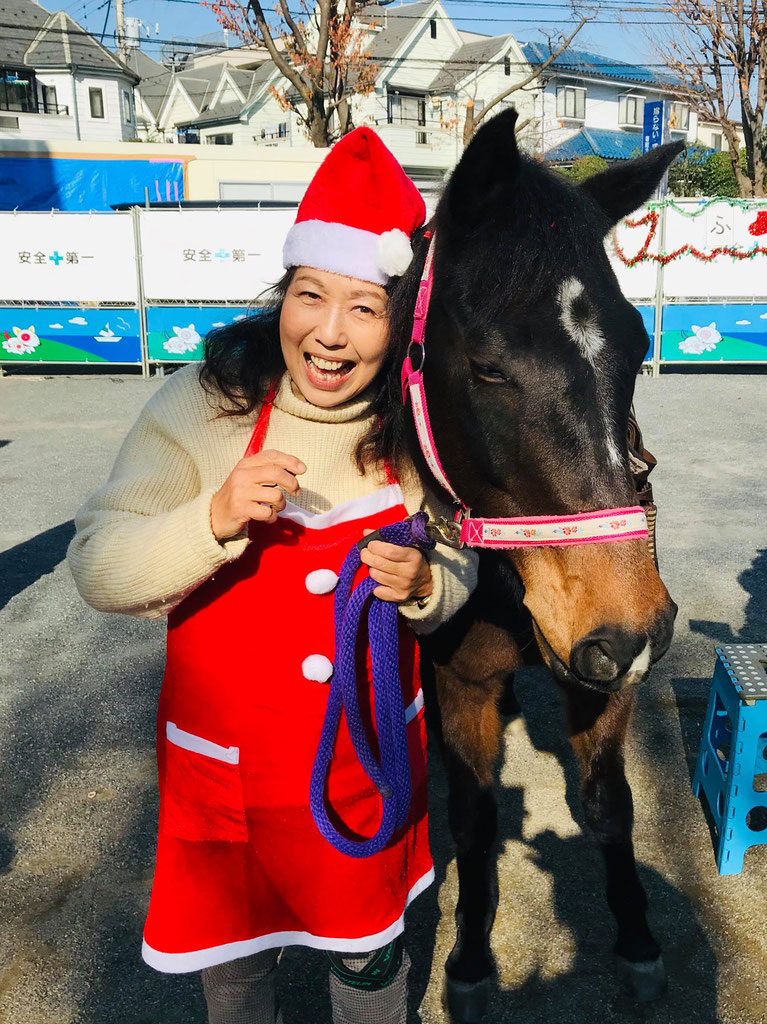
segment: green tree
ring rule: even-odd
[[[568,176],[571,181],[575,184],[579,184],[588,178],[607,169],[609,165],[603,158],[595,155],[590,155],[579,158],[575,161],[570,169]]]
[[[689,147],[675,159],[669,168],[669,174],[668,178],[669,190],[673,195],[680,198],[699,196],[706,194],[704,183],[706,162],[711,154],[709,148],[696,143]]]
[[[714,196],[735,197],[739,196],[739,188],[732,166],[730,155],[726,152],[714,152],[706,160],[703,171],[703,194],[710,197]]]

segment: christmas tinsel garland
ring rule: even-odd
[[[656,234],[659,221],[658,209],[670,208],[687,217],[695,217],[714,204],[725,202],[729,205],[743,209],[754,210],[753,201],[734,199],[703,199],[696,210],[688,211],[679,206],[672,200],[665,200],[651,205],[647,213],[639,219],[627,219],[623,222],[627,227],[634,228],[649,225],[649,230],[643,245],[634,257],[627,257],[616,240],[614,246],[617,256],[629,268],[646,261],[659,263],[664,266],[687,253],[704,262],[710,262],[722,255],[728,255],[737,260],[753,259],[756,255],[767,255],[767,247],[755,246],[747,251],[731,246],[719,246],[707,253],[700,250],[690,243],[686,243],[675,250],[664,254],[652,254],[648,251]],[[755,210],[757,220],[748,228],[754,235],[767,233],[767,224],[762,231],[762,221],[767,214],[767,203],[764,208]]]

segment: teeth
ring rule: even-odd
[[[309,359],[317,368],[328,371],[337,371],[343,368],[345,361],[334,361],[322,359],[321,358],[309,355]]]

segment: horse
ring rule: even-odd
[[[484,517],[563,515],[637,505],[625,439],[635,380],[648,347],[640,313],[623,297],[604,244],[612,227],[650,197],[681,144],[667,144],[625,164],[613,166],[577,186],[519,151],[515,137],[515,109],[495,115],[472,139],[451,176],[391,306],[392,338],[404,353],[430,235],[435,234],[432,293],[425,328],[424,384],[434,441],[447,477],[464,505]],[[502,735],[502,707],[506,685],[517,668],[537,660],[547,666],[562,695],[569,737],[580,765],[582,812],[605,860],[608,904],[617,924],[616,957],[636,999],[659,998],[666,982],[661,950],[646,921],[647,898],[637,875],[632,841],[633,805],[622,754],[636,689],[670,644],[676,610],[644,538],[609,543],[480,551],[477,590],[451,621],[420,641],[423,660],[433,671],[449,790],[449,823],[456,847],[459,884],[455,944],[446,961],[444,999],[454,1024],[473,1024],[486,1014],[495,969],[489,938],[498,903],[493,854],[497,812],[492,786]],[[431,477],[411,422],[408,445],[425,480]]]

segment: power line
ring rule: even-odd
[[[419,65],[424,67],[454,65],[465,66],[469,70],[479,66],[505,66],[507,62],[503,59],[496,61],[462,59],[455,61],[449,58],[405,57],[376,57],[369,54],[368,61],[375,65]],[[590,62],[577,69],[587,72],[596,68],[618,69],[635,67],[646,68],[660,67],[669,68],[666,62],[643,62],[633,65],[625,61],[604,59]],[[211,49],[211,43],[170,39],[154,38],[145,41],[145,45],[167,45],[195,49]],[[92,34],[83,29],[76,31],[65,29],[51,28],[48,32],[92,39]],[[530,67],[530,61],[507,61],[511,67]],[[29,26],[0,22],[0,28],[32,28]],[[5,40],[24,41],[26,37],[6,35]],[[560,64],[556,66],[560,70],[573,70],[569,65]],[[115,39],[115,33],[106,33],[107,38]],[[685,63],[685,67],[693,67],[697,65]]]

